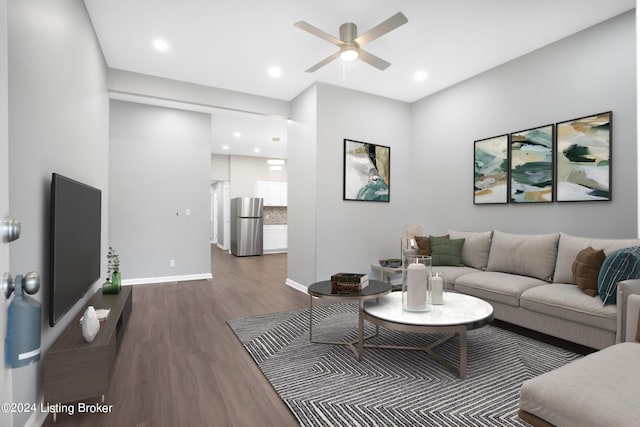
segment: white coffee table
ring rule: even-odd
[[[466,377],[467,353],[467,330],[479,328],[493,321],[493,307],[487,302],[475,297],[457,293],[449,292],[445,293],[445,305],[430,305],[430,311],[424,312],[414,312],[402,310],[402,292],[393,292],[376,300],[366,301],[363,306],[363,313],[366,320],[376,325],[376,333],[379,326],[400,331],[424,333],[444,333],[448,335],[425,347],[415,347],[369,344],[363,345],[367,347],[414,350],[423,350],[430,357],[458,375],[461,379]],[[458,369],[432,350],[456,336],[460,336],[460,355]]]

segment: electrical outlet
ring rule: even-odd
[[[175,267],[175,261],[174,259],[170,259],[169,262],[169,266],[171,267]]]

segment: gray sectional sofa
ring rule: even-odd
[[[630,295],[627,302],[628,310],[625,323],[628,325],[623,342],[591,354],[557,369],[524,382],[520,391],[519,417],[535,427],[561,426],[566,427],[623,427],[640,425],[640,406],[637,401],[637,390],[640,383],[640,370],[636,369],[640,356],[640,335],[638,319],[640,312],[640,295]]]
[[[434,266],[432,271],[446,274],[448,287],[458,292],[475,296],[493,304],[494,318],[596,349],[605,348],[623,340],[626,324],[627,297],[631,294],[640,294],[640,280],[628,280],[619,282],[617,290],[617,300],[615,304],[604,305],[599,296],[589,296],[575,284],[572,267],[579,252],[586,248],[602,249],[607,255],[615,250],[640,245],[640,239],[602,239],[578,237],[560,233],[530,235],[506,233],[499,231],[471,232],[448,230],[449,240],[465,239],[461,249],[461,265],[451,266]]]

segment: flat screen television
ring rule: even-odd
[[[87,291],[100,277],[101,251],[101,190],[55,173],[53,173],[51,185],[50,264],[49,311],[49,323],[52,327]]]

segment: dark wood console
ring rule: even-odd
[[[124,286],[119,294],[103,294],[100,288],[46,352],[44,358],[44,404],[52,404],[77,401],[104,395],[108,390],[112,368],[115,362],[116,355],[132,309],[132,286]],[[90,304],[96,309],[111,309],[107,319],[100,323],[100,329],[93,342],[89,343],[84,340],[79,320]]]

